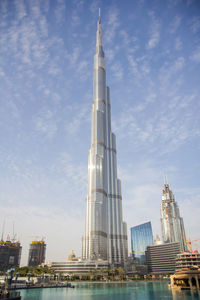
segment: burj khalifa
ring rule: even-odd
[[[122,209],[121,183],[117,176],[116,140],[115,134],[111,132],[111,116],[110,93],[109,87],[106,86],[106,71],[105,58],[103,48],[100,16],[97,25],[96,48],[96,53],[94,57],[93,101],[92,110],[91,147],[89,151],[88,162],[88,194],[86,198],[85,227],[85,234],[82,243],[82,259],[91,261],[98,260],[104,260],[111,264],[123,264],[126,260],[128,255],[127,238],[127,229],[126,224],[123,220]]]

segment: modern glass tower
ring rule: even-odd
[[[186,238],[184,226],[183,219],[180,215],[178,204],[176,203],[175,198],[172,192],[169,188],[169,185],[165,179],[165,181],[164,188],[162,197],[161,216],[161,222],[162,240],[165,242],[179,242],[181,251],[187,251]]]
[[[86,198],[86,207],[85,234],[83,238],[82,259],[95,260],[99,259],[106,260],[111,264],[123,264],[128,255],[127,246],[127,232],[126,223],[123,222],[122,209],[121,183],[117,176],[116,140],[115,134],[111,132],[111,116],[110,93],[109,89],[106,85],[106,67],[102,41],[101,22],[99,17],[97,26],[96,47],[96,53],[94,57],[94,68],[92,118],[91,143],[91,147],[89,151],[88,162],[88,194]]]
[[[131,230],[131,243],[132,253],[137,260],[140,264],[145,264],[145,253],[147,246],[151,246],[153,243],[153,234],[152,229],[151,222],[147,222],[140,225],[132,227]]]

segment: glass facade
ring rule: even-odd
[[[153,243],[153,234],[152,229],[151,222],[147,222],[140,225],[132,227],[131,230],[131,245],[132,253],[140,265],[141,264],[145,264],[145,255],[146,247],[152,245]]]

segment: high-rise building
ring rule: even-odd
[[[11,242],[10,240],[4,241],[1,240],[0,243],[0,271],[5,271],[11,268],[15,267],[19,267],[20,263],[21,256],[21,252],[22,248],[19,242]]]
[[[180,243],[165,243],[160,241],[155,244],[150,246],[147,246],[146,257],[147,267],[148,273],[157,275],[166,274],[173,274],[175,271],[177,254],[180,253]]]
[[[115,134],[111,132],[111,116],[110,93],[109,89],[106,85],[106,68],[102,41],[101,22],[99,17],[98,24],[96,42],[96,53],[94,57],[94,86],[92,110],[92,118],[91,147],[89,151],[88,164],[88,194],[86,200],[86,209],[85,232],[83,239],[82,259],[95,260],[99,259],[106,260],[111,264],[122,264],[126,260],[128,255],[127,246],[127,232],[126,223],[123,222],[122,209],[121,183],[117,176],[116,140]]]
[[[184,226],[183,219],[180,215],[178,204],[176,203],[175,198],[172,192],[169,188],[169,185],[165,179],[165,181],[164,188],[162,197],[161,216],[161,222],[162,240],[165,242],[179,242],[181,251],[187,251],[186,238]]]
[[[151,222],[147,222],[140,225],[135,226],[131,228],[131,243],[132,253],[136,259],[139,263],[140,264],[144,264],[146,263],[145,256],[146,247],[152,245],[153,243],[153,234],[152,229]]]
[[[40,241],[32,241],[31,245],[30,243],[29,253],[28,262],[28,266],[37,266],[45,262],[46,245],[44,241],[42,240]]]

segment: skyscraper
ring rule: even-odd
[[[20,243],[16,241],[11,242],[10,240],[5,241],[1,240],[0,243],[0,271],[5,271],[9,269],[9,268],[18,267],[19,267],[20,263],[21,256],[21,252],[22,248]]]
[[[140,264],[145,264],[146,260],[145,259],[145,254],[146,248],[147,246],[151,246],[153,243],[153,234],[152,229],[151,222],[147,222],[133,227],[131,229],[131,244],[132,252],[134,255],[134,256]]]
[[[96,47],[96,53],[94,57],[94,71],[93,90],[92,119],[91,142],[91,147],[89,151],[88,164],[88,194],[86,198],[86,209],[85,232],[83,239],[83,244],[82,255],[83,259],[94,260],[101,259],[106,260],[111,264],[123,264],[128,255],[127,244],[127,232],[126,223],[123,222],[122,209],[121,183],[117,176],[116,142],[116,138],[114,134],[111,130],[111,116],[110,93],[109,89],[106,85],[106,68],[102,41],[101,22],[99,17],[97,26]]]
[[[32,241],[32,243],[30,245],[28,261],[28,266],[37,266],[45,262],[46,245],[44,241],[42,240],[40,241]]]
[[[180,216],[179,208],[177,202],[176,204],[175,198],[172,192],[169,188],[169,185],[165,179],[165,181],[164,188],[162,197],[161,216],[161,222],[162,240],[165,242],[179,242],[181,251],[187,251],[186,241],[185,243],[186,238],[183,220]]]

